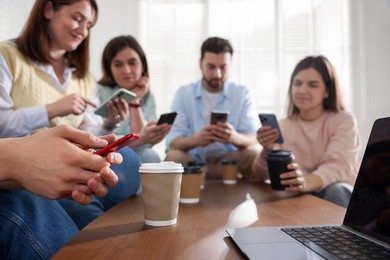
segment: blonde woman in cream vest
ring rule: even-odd
[[[98,16],[98,9],[95,0],[37,0],[34,5],[23,31],[16,39],[0,43],[0,137],[13,137],[26,136],[45,129],[64,124],[99,135],[111,133],[115,125],[121,120],[118,116],[122,109],[128,109],[125,101],[119,100],[109,117],[104,120],[93,113],[99,101],[96,81],[89,72],[89,32],[96,21]],[[113,188],[108,188],[108,195],[103,198],[94,197],[94,201],[91,205],[84,207],[70,200],[61,200],[61,204],[80,229],[112,206],[134,194],[139,190],[140,178],[138,171],[140,162],[135,152],[128,147],[120,151],[124,159],[122,165],[112,166],[119,178],[119,183]]]

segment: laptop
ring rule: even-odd
[[[334,226],[330,225],[326,226],[272,227],[260,227],[232,228],[226,230],[243,255],[250,259],[344,259],[390,259],[390,117],[378,119],[374,122],[352,194],[342,225]]]

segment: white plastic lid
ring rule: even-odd
[[[176,163],[172,161],[162,161],[164,162],[156,163],[144,163],[140,166],[139,171],[139,172],[144,173],[183,173],[184,169],[182,165],[178,163]]]

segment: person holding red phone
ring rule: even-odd
[[[78,232],[79,228],[74,221],[64,210],[59,199],[66,198],[72,199],[83,206],[96,202],[92,194],[103,197],[108,193],[107,185],[113,187],[118,183],[118,177],[109,166],[120,164],[124,158],[118,153],[110,153],[105,157],[93,154],[93,150],[88,148],[101,148],[114,141],[115,137],[113,134],[98,139],[89,133],[64,125],[62,125],[30,136],[18,138],[0,138],[0,149],[6,152],[0,153],[0,259],[48,259],[71,238]]]
[[[115,37],[108,42],[102,54],[102,69],[103,73],[102,77],[99,81],[100,87],[100,98],[102,101],[107,99],[116,91],[122,87],[133,92],[137,95],[137,99],[131,100],[126,109],[122,110],[120,114],[120,123],[112,130],[118,135],[124,135],[130,132],[139,133],[140,139],[130,145],[136,151],[140,158],[141,162],[145,163],[160,162],[161,160],[158,154],[153,150],[153,146],[163,140],[172,127],[168,124],[157,124],[156,107],[155,99],[149,88],[149,72],[147,59],[143,49],[136,39],[132,36],[128,35],[124,35]],[[108,109],[114,109],[114,104],[109,104]]]
[[[282,184],[286,186],[285,190],[291,192],[309,192],[347,208],[351,194],[352,186],[355,182],[359,165],[360,140],[356,120],[353,115],[345,110],[341,94],[340,84],[334,67],[325,56],[308,56],[298,62],[291,76],[289,91],[288,117],[279,122],[284,141],[283,145],[276,142],[280,134],[278,129],[267,126],[263,126],[257,130],[257,138],[263,149],[254,162],[253,167],[254,174],[261,180],[268,179],[268,169],[265,157],[267,149],[285,149],[290,150],[294,153],[296,160],[287,166],[291,171],[281,174]]]
[[[0,137],[22,137],[37,133],[63,124],[101,136],[112,133],[111,129],[118,121],[117,114],[111,114],[109,118],[105,120],[94,114],[95,106],[99,103],[97,83],[89,70],[89,47],[90,31],[98,18],[98,7],[95,0],[35,0],[29,17],[21,33],[17,38],[0,43]],[[73,200],[67,199],[58,200],[62,210],[62,214],[67,214],[80,229],[100,215],[106,210],[127,198],[136,194],[140,186],[140,175],[138,171],[140,164],[138,156],[131,148],[126,147],[118,151],[124,159],[123,163],[119,165],[112,165],[111,169],[116,172],[120,182],[114,187],[106,187],[109,191],[107,195],[103,197],[93,195],[93,202],[86,206],[81,205]],[[11,193],[15,196],[20,196],[16,191],[0,192],[0,200]],[[49,248],[56,240],[41,243]],[[20,219],[24,220],[27,216],[21,214]],[[50,258],[52,255],[45,255],[41,258]],[[27,248],[30,243],[22,247]],[[50,146],[46,149],[55,149]]]

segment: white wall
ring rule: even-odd
[[[353,111],[356,115],[364,146],[366,144],[372,124],[376,118],[390,116],[390,15],[390,0],[351,0],[351,20],[352,30],[351,34],[352,38],[352,52],[353,76],[352,80],[353,98]]]
[[[352,78],[353,88],[353,111],[356,115],[364,146],[366,142],[373,122],[376,118],[390,116],[390,14],[390,0],[351,0],[351,25],[353,74]],[[97,0],[99,7],[99,21],[92,30],[91,53],[91,70],[98,79],[101,75],[100,66],[100,57],[103,49],[108,40],[115,36],[122,34],[131,34],[138,37],[137,12],[138,0]],[[0,38],[6,35],[10,38],[17,37],[27,17],[33,3],[31,0],[1,0],[2,9],[0,14],[11,21],[12,26],[6,28],[0,25]]]
[[[101,75],[100,59],[105,45],[110,39],[118,35],[129,34],[137,37],[137,16],[138,0],[97,0],[99,11],[99,17],[96,25],[92,28],[91,35],[91,71],[98,80]]]

